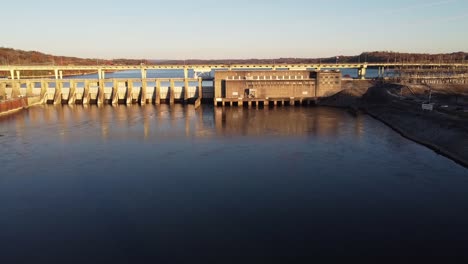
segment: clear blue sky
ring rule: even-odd
[[[200,58],[205,59],[224,58],[322,57],[326,56],[359,54],[364,51],[383,50],[436,53],[468,50],[468,0],[395,0],[391,1],[371,0],[323,0],[319,1],[309,0],[189,0],[154,1],[135,0],[131,1],[105,0],[58,1],[54,0],[24,0],[20,1],[5,1],[1,4],[3,31],[0,37],[0,46],[29,50],[36,50],[53,54],[96,58],[123,58],[179,59]]]

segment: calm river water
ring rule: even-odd
[[[0,119],[0,263],[114,263],[119,262],[138,263],[150,259],[163,263],[186,261],[192,263],[209,256],[221,263],[295,259],[304,256],[367,256],[400,255],[414,256],[468,255],[468,170],[422,146],[409,141],[379,122],[365,115],[354,116],[344,111],[330,108],[224,109],[205,106],[197,110],[190,106],[135,106],[73,106],[40,106]],[[238,256],[252,256],[241,261]]]

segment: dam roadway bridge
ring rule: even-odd
[[[194,104],[197,108],[202,102],[213,103],[217,106],[246,106],[309,105],[322,97],[327,97],[342,90],[341,72],[337,71],[286,71],[282,70],[272,71],[233,71],[216,71],[215,86],[203,86],[202,78],[150,78],[142,79],[138,78],[100,79],[54,79],[50,78],[40,79],[0,79],[0,102],[4,100],[29,98],[35,102],[51,104],[98,104],[157,104],[165,103],[171,105],[175,103]],[[369,83],[365,80],[343,80],[344,83],[351,82],[353,86]]]
[[[379,76],[383,76],[386,71],[394,69],[410,68],[427,68],[431,69],[444,68],[463,68],[468,69],[468,63],[333,63],[305,64],[301,63],[297,64],[267,64],[204,64],[182,65],[171,64],[149,65],[142,64],[140,65],[0,65],[0,74],[3,73],[11,79],[22,79],[21,72],[32,72],[36,71],[53,73],[52,78],[61,79],[69,72],[85,71],[86,72],[98,72],[98,79],[105,79],[105,72],[111,72],[133,70],[137,70],[141,71],[141,78],[146,80],[147,70],[184,70],[184,78],[188,78],[189,69],[197,73],[204,73],[219,70],[275,70],[280,69],[285,70],[311,70],[334,69],[358,69],[358,79],[366,79],[367,69],[378,69]]]
[[[318,99],[331,96],[342,90],[342,83],[341,74],[338,69],[358,69],[358,80],[365,79],[367,68],[379,68],[379,77],[383,77],[386,71],[413,67],[413,68],[433,70],[439,68],[464,70],[468,69],[468,64],[451,63],[447,64],[427,64],[409,63],[403,64],[381,63],[368,63],[340,64],[217,64],[195,65],[146,65],[130,66],[126,65],[66,66],[24,66],[20,65],[0,66],[0,73],[10,78],[0,79],[0,100],[22,97],[39,97],[41,102],[59,104],[67,103],[98,104],[108,103],[113,104],[152,103],[156,104],[165,103],[193,103],[197,106],[201,105],[202,100],[214,102],[217,106],[234,105],[238,106],[249,105],[287,105],[308,104]],[[148,78],[146,73],[150,70],[183,70],[185,78]],[[106,72],[126,71],[124,70],[141,71],[141,78],[106,79]],[[199,73],[215,72],[213,86],[203,87],[203,78],[189,78],[189,71],[193,71],[195,76]],[[63,77],[77,71],[97,72],[97,79],[64,79]],[[30,73],[37,71],[51,73],[48,78],[32,79],[22,76],[23,72]]]

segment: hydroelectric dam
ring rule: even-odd
[[[331,96],[343,90],[344,82],[358,82],[366,79],[367,69],[377,69],[379,78],[385,78],[389,73],[404,68],[429,69],[468,69],[466,64],[382,63],[364,63],[342,64],[225,64],[203,65],[146,65],[130,66],[126,65],[64,66],[24,66],[18,65],[0,66],[0,72],[9,78],[0,79],[0,100],[22,100],[22,103],[10,103],[12,106],[2,106],[2,112],[20,106],[45,103],[60,104],[145,104],[149,103],[158,104],[190,103],[198,107],[202,102],[212,103],[216,106],[258,106],[295,105],[307,105],[319,99]],[[183,71],[183,77],[173,78],[148,78],[148,70]],[[106,74],[130,70],[140,74],[139,78],[107,78]],[[76,71],[97,72],[97,78],[80,78],[66,77],[72,72]],[[357,78],[343,78],[340,69],[357,69]],[[39,78],[22,73],[49,72],[49,77]],[[204,85],[204,77],[209,74],[212,85]],[[416,75],[417,80],[425,80],[429,77]],[[463,74],[459,76],[463,81],[467,78]]]

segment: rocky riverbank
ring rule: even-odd
[[[367,81],[367,84],[351,85],[338,94],[319,102],[320,105],[348,108],[354,111],[362,111],[383,122],[397,131],[404,136],[428,147],[440,154],[448,157],[468,168],[468,113],[467,109],[468,87],[425,87],[414,85],[386,84]],[[429,99],[429,93],[434,104],[434,111],[422,111],[421,103]]]

